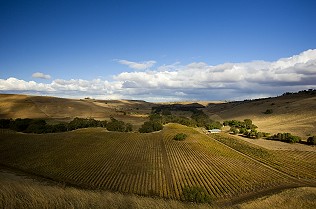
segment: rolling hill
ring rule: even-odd
[[[106,100],[84,99],[67,99],[54,97],[40,96],[17,95],[13,94],[0,94],[0,118],[38,118],[47,119],[53,121],[69,121],[76,117],[102,119],[108,119],[112,117],[132,123],[136,125],[142,124],[146,116],[151,110],[151,108],[154,104],[143,101],[135,100]]]
[[[213,119],[222,121],[235,119],[240,120],[247,118],[251,119],[259,128],[260,131],[272,133],[285,132],[289,132],[302,137],[305,138],[310,135],[316,135],[316,96],[315,91],[305,91],[298,93],[289,93],[281,96],[261,99],[240,101],[239,102],[217,103],[215,104],[211,103],[204,109]],[[263,114],[268,109],[274,111],[270,114]]]
[[[237,120],[250,119],[258,126],[260,131],[272,133],[285,132],[289,132],[304,138],[311,135],[316,135],[316,96],[315,91],[304,91],[297,93],[287,93],[281,96],[260,99],[230,102],[209,102],[201,101],[197,103],[207,108],[202,108],[212,119],[220,121],[236,119]],[[39,118],[48,119],[48,121],[69,121],[76,117],[102,119],[108,119],[111,117],[131,123],[139,127],[145,121],[153,106],[164,105],[167,103],[152,103],[136,100],[106,100],[84,99],[70,99],[42,96],[34,96],[7,94],[0,94],[0,118]],[[167,104],[178,104],[187,105],[191,102],[171,102]],[[270,114],[263,114],[268,108],[274,111]]]
[[[285,132],[289,132],[305,138],[311,135],[316,135],[316,96],[315,91],[304,91],[297,93],[287,93],[281,96],[260,99],[230,102],[210,102],[200,101],[199,104],[204,106],[203,111],[207,113],[212,119],[220,121],[236,119],[237,120],[250,119],[258,126],[260,131],[272,133]],[[84,99],[70,99],[42,96],[34,96],[7,94],[0,94],[0,118],[39,118],[48,119],[48,121],[69,121],[76,117],[102,119],[108,119],[111,117],[131,123],[137,127],[145,121],[153,106],[165,105],[166,103],[152,103],[136,100],[106,100]],[[169,102],[168,104],[178,104],[187,105],[191,102]],[[270,114],[263,114],[268,108],[274,111]],[[183,114],[188,117],[191,114]]]

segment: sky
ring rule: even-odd
[[[316,87],[316,1],[312,0],[113,0],[96,1],[90,0],[83,1],[55,0],[0,0],[0,93],[12,93],[77,98],[89,97],[99,99],[131,99],[153,101],[238,100],[275,96],[288,92],[292,92]]]

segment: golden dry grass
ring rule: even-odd
[[[281,209],[309,209],[316,208],[316,188],[314,187],[299,187],[301,188],[289,189],[273,195],[267,196],[239,205],[239,208],[244,209],[251,209],[255,208],[266,209],[276,208]]]
[[[269,132],[270,133],[287,132],[306,138],[310,135],[316,135],[316,96],[308,95],[299,95],[289,95],[280,97],[249,101],[231,103],[217,104],[211,104],[206,108],[206,112],[214,119],[223,121],[235,119],[238,120],[244,120],[245,118],[249,118],[259,127],[259,131]],[[273,109],[273,114],[264,114],[262,113],[268,109]]]
[[[138,209],[162,209],[166,208],[177,209],[185,209],[228,208],[254,209],[263,208],[300,209],[316,208],[316,188],[312,187],[304,187],[286,190],[275,194],[262,197],[249,201],[243,203],[230,206],[225,206],[221,205],[213,206],[205,204],[199,204],[185,203],[177,201],[155,198],[142,197],[133,195],[126,195],[104,191],[79,190],[75,188],[65,187],[51,183],[36,180],[30,177],[15,174],[11,171],[0,170],[0,208],[12,209],[19,208],[27,209],[30,208],[78,208],[100,208],[115,209],[119,208]]]
[[[111,100],[76,99],[68,99],[43,96],[32,96],[8,94],[0,94],[0,118],[41,118],[58,121],[69,121],[73,118],[77,117],[86,118],[93,118],[101,120],[113,117],[133,124],[139,126],[145,121],[148,113],[150,113],[153,104],[142,101]]]

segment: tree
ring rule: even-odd
[[[210,195],[208,194],[204,188],[196,186],[188,187],[190,186],[184,186],[182,195],[183,200],[191,202],[202,203],[210,203],[211,199]]]
[[[273,109],[268,109],[263,113],[266,114],[272,114],[273,113]]]
[[[11,119],[0,119],[0,128],[3,129],[9,129],[10,128],[10,124],[14,121]]]
[[[281,141],[285,142],[292,143],[300,142],[301,140],[301,138],[297,136],[295,136],[289,133],[279,133],[277,134],[276,134],[268,138],[268,139]]]
[[[29,133],[36,133],[40,134],[42,133],[46,133],[46,127],[47,125],[45,120],[41,119],[32,119],[30,122],[30,123],[26,129],[25,128],[24,132]]]
[[[231,127],[230,130],[230,132],[234,134],[235,135],[239,133],[239,130],[237,128],[233,127]]]
[[[161,130],[163,129],[163,125],[160,123],[156,121],[146,121],[141,127],[140,129],[139,127],[139,132],[142,133],[148,133]]]
[[[312,136],[307,139],[307,143],[310,145],[316,145],[316,136]]]
[[[183,133],[179,133],[175,135],[173,139],[177,141],[182,141],[186,139],[187,137],[187,135]]]
[[[133,127],[131,123],[126,123],[125,126],[125,132],[129,132],[133,131]]]
[[[255,136],[257,139],[262,138],[264,134],[261,132],[257,132],[256,136]]]
[[[240,134],[244,134],[248,133],[246,128],[239,128],[239,132]]]
[[[244,124],[245,124],[247,129],[251,129],[252,124],[252,120],[250,119],[244,119]]]
[[[18,118],[12,122],[10,126],[10,129],[14,130],[18,132],[22,132],[26,130],[31,123],[32,119],[26,118],[24,119]]]
[[[257,138],[257,133],[259,133],[255,130],[252,130],[248,132],[247,135],[248,138]]]
[[[108,129],[106,130],[112,131],[125,132],[126,130],[125,123],[122,121],[120,121],[112,117],[110,119],[111,121],[107,123],[106,128]]]
[[[222,124],[218,121],[213,121],[211,122],[206,124],[205,127],[207,130],[216,129],[221,129],[222,128]]]

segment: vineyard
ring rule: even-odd
[[[310,151],[306,151],[274,150],[268,150],[260,147],[241,140],[235,138],[226,134],[220,134],[211,136],[219,141],[249,156],[274,168],[290,175],[299,179],[307,180],[312,182],[316,180],[316,152]]]
[[[227,199],[245,194],[253,193],[278,187],[295,185],[293,179],[237,152],[213,139],[198,132],[192,128],[174,124],[168,124],[162,131],[149,134],[108,132],[101,128],[83,129],[65,133],[45,134],[25,134],[10,132],[1,133],[0,146],[0,164],[18,169],[37,175],[83,188],[109,190],[124,193],[132,193],[147,196],[155,196],[180,200],[183,199],[183,187],[198,186],[204,188],[213,200]],[[303,157],[298,153],[286,153],[291,157],[283,162],[280,154],[264,150],[253,154],[254,158],[259,159],[276,168],[295,176],[304,176],[308,178],[315,178],[315,155],[308,153]],[[292,158],[298,161],[306,157],[310,159],[300,168],[299,164],[290,163]],[[177,141],[172,138],[178,133],[185,133],[188,137],[183,141]],[[219,140],[225,143],[226,137]],[[275,156],[280,156],[272,161]]]

